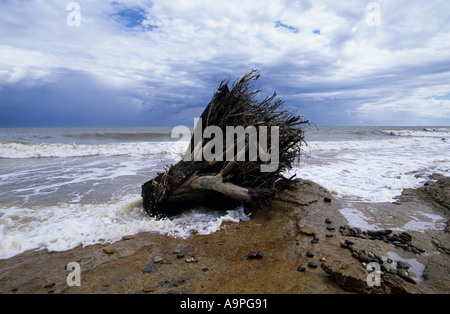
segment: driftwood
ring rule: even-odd
[[[309,123],[300,116],[281,110],[282,100],[275,100],[276,93],[259,101],[256,96],[262,91],[254,89],[253,82],[259,78],[259,73],[253,70],[229,87],[230,80],[222,81],[217,91],[203,113],[196,127],[188,149],[180,162],[167,168],[153,179],[142,186],[143,207],[149,215],[170,215],[178,213],[182,210],[201,206],[228,209],[241,204],[254,204],[274,195],[290,180],[283,176],[283,171],[290,167],[300,156],[301,146],[304,142],[304,133],[301,125]]]

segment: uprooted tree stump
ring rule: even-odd
[[[254,90],[253,82],[259,78],[260,74],[253,70],[229,87],[230,80],[222,81],[217,91],[201,116],[192,136],[189,147],[179,163],[166,168],[164,172],[160,173],[153,179],[142,186],[143,205],[146,212],[153,216],[167,216],[179,213],[183,209],[195,208],[201,206],[217,209],[230,209],[243,204],[254,204],[273,196],[283,188],[292,178],[285,178],[282,173],[300,158],[301,147],[304,142],[304,133],[302,126],[309,123],[302,117],[280,109],[284,101],[276,100],[276,93],[260,101],[256,97],[262,90]]]

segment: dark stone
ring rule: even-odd
[[[415,246],[413,246],[413,249],[417,250],[419,253],[423,253],[426,251],[422,249]]]
[[[315,238],[312,240],[311,241],[312,244],[317,244],[319,241],[319,239]]]
[[[331,203],[332,201],[332,199],[327,197],[325,197],[324,200],[325,203]]]
[[[258,253],[252,252],[248,253],[248,259],[259,259],[259,260],[263,258],[264,257],[264,253],[260,251]]]
[[[397,269],[406,269],[406,270],[410,268],[410,265],[408,263],[401,261],[397,261]]]
[[[399,236],[399,238],[403,240],[404,242],[408,242],[407,243],[412,241],[412,236],[409,234],[405,232],[402,232]]]
[[[416,284],[415,280],[408,276],[406,271],[397,271],[397,274],[395,274],[407,282],[414,284]]]
[[[392,230],[382,230],[372,231],[368,230],[367,233],[369,236],[376,237],[384,237],[390,235],[392,232]]]
[[[318,266],[316,262],[312,261],[308,263],[308,266],[311,268],[317,268]]]
[[[377,262],[381,265],[384,263],[381,256],[380,256],[376,254],[374,254],[376,262]]]
[[[306,267],[302,266],[299,266],[297,269],[297,271],[301,272],[305,272],[306,271]]]
[[[47,289],[48,288],[54,287],[56,284],[54,283],[51,283],[47,284],[43,287]]]
[[[314,257],[314,253],[312,251],[308,251],[306,254],[306,256],[311,258]]]
[[[330,225],[325,228],[330,231],[334,231],[336,229],[335,226],[331,225]]]
[[[373,261],[368,255],[362,254],[358,254],[358,260],[362,262],[367,263],[367,264],[372,262]]]
[[[347,245],[354,245],[354,242],[350,240],[346,239],[345,242]]]

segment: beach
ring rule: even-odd
[[[140,185],[153,177],[167,165],[175,162],[186,144],[170,138],[170,128],[54,129],[2,129],[0,140],[0,293],[25,294],[118,293],[179,294],[259,294],[398,293],[449,293],[449,168],[449,127],[310,127],[300,162],[285,175],[297,177],[290,187],[272,199],[251,208],[242,207],[227,211],[204,208],[187,209],[183,214],[167,219],[150,218],[143,212]],[[72,263],[79,265],[80,286],[67,284],[73,273]],[[367,266],[374,262],[379,264],[381,273],[368,273]],[[381,279],[380,285],[371,287],[366,279],[370,274],[372,279]],[[371,240],[367,230],[383,236]],[[361,233],[351,234],[356,227]]]
[[[237,223],[226,222],[217,232],[206,235],[193,234],[185,239],[153,233],[143,233],[128,237],[112,244],[99,244],[75,248],[64,252],[30,251],[0,261],[0,293],[25,294],[31,293],[80,294],[141,294],[316,294],[367,293],[423,293],[430,294],[450,292],[448,245],[449,241],[449,180],[445,177],[436,178],[432,183],[418,189],[405,190],[395,203],[360,203],[356,208],[381,231],[385,226],[394,229],[403,227],[405,221],[415,221],[413,213],[419,211],[425,216],[437,215],[444,218],[443,226],[433,230],[409,231],[413,244],[426,252],[418,254],[382,241],[344,236],[338,229],[350,223],[339,211],[348,204],[332,196],[329,191],[311,181],[299,180],[289,189],[265,204],[251,210],[250,220]],[[372,252],[385,260],[404,261],[411,265],[410,276],[416,283],[410,283],[393,274],[389,280],[382,278],[380,287],[370,288],[364,281],[361,286],[359,275],[368,276],[364,264],[354,258],[349,250],[340,246],[346,239],[351,240],[358,249]],[[79,263],[81,270],[81,286],[69,286],[66,281],[70,271],[65,266],[73,262]],[[403,221],[394,222],[382,216],[377,221],[368,217],[374,209],[391,214],[395,212],[404,215]],[[343,281],[339,276],[343,271],[332,267],[345,265],[347,278],[353,276],[354,280]],[[260,259],[248,259],[249,252],[261,252],[265,255]],[[317,269],[307,266],[312,260],[317,264]],[[313,252],[314,257],[307,257],[307,251]],[[423,223],[433,223],[431,219],[424,219]]]

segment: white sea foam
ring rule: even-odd
[[[152,142],[130,143],[95,145],[58,144],[50,143],[33,143],[3,142],[0,143],[0,158],[20,159],[29,158],[44,158],[55,157],[59,158],[76,157],[98,156],[145,155],[170,154],[176,156],[184,151],[187,146],[186,142],[179,141],[177,142]]]
[[[288,176],[295,174],[301,178],[308,179],[318,183],[340,196],[357,201],[382,202],[392,202],[396,196],[400,195],[403,189],[420,187],[431,173],[438,173],[444,175],[450,175],[450,141],[445,141],[439,138],[415,138],[401,138],[389,140],[314,142],[309,143],[302,161],[297,167],[287,172]]]
[[[71,249],[79,245],[85,246],[98,243],[111,243],[119,240],[126,235],[133,235],[143,232],[153,232],[181,238],[188,238],[194,230],[201,235],[209,234],[218,231],[224,222],[237,222],[250,219],[242,207],[225,212],[194,210],[188,211],[181,215],[170,219],[158,219],[149,217],[143,212],[141,197],[136,195],[123,198],[114,202],[99,204],[76,204],[64,203],[52,206],[42,206],[26,208],[15,206],[0,206],[0,259],[5,259],[29,250],[44,249],[51,251],[63,251]]]
[[[425,137],[448,137],[450,134],[450,129],[448,128],[423,128],[419,129],[415,129],[393,130],[383,130],[382,132],[385,134],[394,136]]]
[[[433,144],[438,145],[445,143],[450,142],[450,138],[447,142],[447,139],[439,137],[424,138],[418,137],[410,137],[406,138],[397,138],[377,140],[348,141],[318,141],[308,142],[307,145],[302,148],[307,153],[314,151],[340,151],[363,150],[390,149],[394,149],[416,145],[427,145],[432,146]]]

